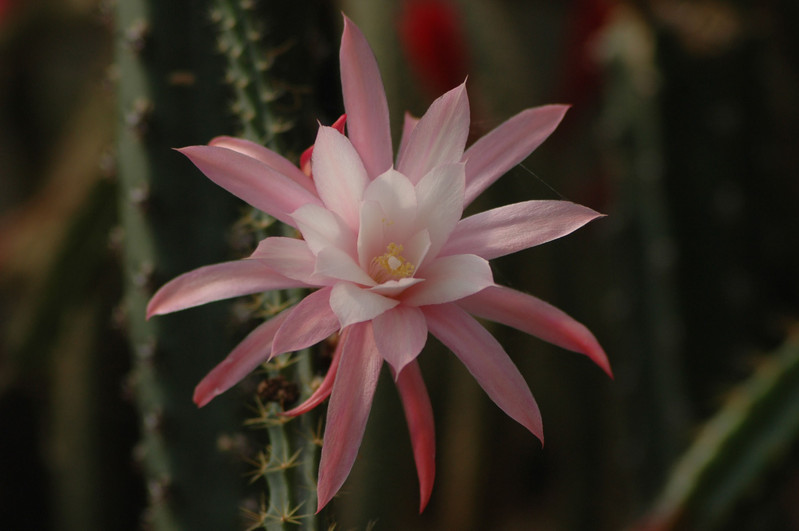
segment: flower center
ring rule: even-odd
[[[409,262],[401,255],[404,246],[393,243],[388,244],[385,254],[373,258],[370,269],[370,276],[378,282],[382,283],[391,280],[395,280],[412,276],[415,270],[415,265]]]

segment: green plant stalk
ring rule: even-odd
[[[225,95],[218,81],[223,71],[214,53],[205,2],[194,0],[128,0],[116,3],[117,38],[115,49],[118,80],[118,126],[119,208],[123,246],[124,311],[134,359],[130,385],[141,420],[141,439],[135,455],[141,467],[150,502],[143,518],[146,527],[159,530],[214,530],[235,528],[236,506],[240,496],[238,474],[217,447],[219,434],[237,428],[234,404],[223,398],[199,412],[191,401],[194,386],[229,347],[219,326],[227,314],[220,304],[145,321],[146,304],[155,289],[174,276],[204,264],[225,259],[224,229],[232,220],[233,204],[225,193],[204,180],[190,164],[169,148],[202,143],[226,127],[220,108]]]
[[[635,440],[626,443],[635,445],[648,472],[634,479],[640,499],[635,503],[644,503],[655,493],[668,471],[668,466],[678,454],[687,433],[687,407],[683,395],[684,382],[679,370],[680,330],[673,252],[676,245],[667,206],[663,177],[663,144],[660,132],[659,90],[654,35],[646,20],[632,11],[630,16],[620,17],[604,31],[600,48],[605,63],[606,87],[602,120],[609,162],[615,165],[619,180],[616,184],[617,206],[610,216],[618,222],[616,256],[611,276],[620,279],[619,289],[630,307],[624,318],[625,335],[615,347],[622,351],[636,353],[635,358],[624,360],[615,368],[634,373],[639,382],[634,400],[630,400],[630,412]]]
[[[278,103],[285,94],[284,89],[287,83],[277,83],[271,66],[280,57],[281,42],[272,51],[264,46],[264,32],[259,26],[261,18],[281,16],[273,6],[258,6],[253,2],[241,2],[233,0],[217,0],[211,16],[219,28],[218,48],[225,55],[228,64],[226,78],[234,93],[233,109],[242,127],[241,136],[279,152],[284,152],[284,136],[292,129],[294,121],[290,110],[281,112]],[[259,454],[254,474],[264,478],[268,491],[267,501],[258,513],[251,515],[256,527],[278,530],[299,525],[303,529],[312,530],[317,528],[313,514],[316,508],[316,487],[315,482],[319,435],[315,431],[315,415],[307,415],[295,420],[280,417],[281,408],[276,402],[266,403],[256,400],[259,415],[247,422],[251,425],[266,428],[269,444],[267,451]],[[311,395],[313,370],[310,351],[304,351],[277,359],[267,366],[267,377],[272,378],[284,377],[298,383],[301,401]],[[258,239],[277,234],[292,236],[293,229],[282,226],[258,211],[251,211],[245,216]],[[266,316],[304,295],[298,291],[288,292],[270,292],[264,299]],[[302,2],[297,2],[293,10],[301,14]],[[291,19],[305,21],[302,15]]]
[[[694,442],[677,463],[645,524],[647,529],[670,529],[675,528],[710,529],[721,525],[736,503],[774,464],[799,439],[799,334],[795,333],[777,351],[767,356],[752,376],[730,394],[725,404],[704,426]]]

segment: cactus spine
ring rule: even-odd
[[[289,83],[275,80],[272,65],[286,43],[276,43],[277,48],[267,49],[264,43],[264,31],[258,24],[276,17],[273,6],[258,6],[252,1],[217,0],[211,16],[220,29],[218,47],[228,60],[227,79],[234,92],[233,110],[241,123],[243,137],[284,153],[285,134],[292,130],[294,121],[290,111],[281,113],[279,104],[285,94],[284,89]],[[279,416],[282,406],[273,396],[255,397],[256,415],[247,421],[249,426],[266,429],[269,441],[266,449],[258,452],[252,460],[255,467],[252,474],[254,479],[264,478],[268,491],[259,509],[248,511],[253,524],[250,529],[285,529],[299,525],[303,529],[316,529],[313,513],[316,505],[316,466],[321,437],[313,415],[306,415],[294,420]],[[278,382],[299,382],[299,399],[307,398],[312,391],[313,370],[310,351],[281,356],[266,366],[266,384]],[[258,239],[275,234],[292,235],[291,227],[276,227],[273,220],[256,211],[250,211],[245,216],[244,222]],[[262,313],[268,317],[303,295],[299,292],[271,292],[262,299]],[[291,8],[300,14],[302,6]],[[290,20],[304,20],[301,15]]]

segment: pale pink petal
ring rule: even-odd
[[[493,401],[509,416],[524,426],[543,442],[543,431],[540,411],[523,377],[495,338],[471,316],[454,304],[428,306],[423,308],[430,332],[435,336],[459,358]]]
[[[312,180],[290,161],[277,153],[261,145],[245,139],[226,136],[220,136],[211,140],[208,145],[218,147],[230,149],[246,155],[266,164],[286,176],[290,178],[315,195],[316,195],[316,190]]]
[[[407,149],[406,145],[410,138],[412,132],[418,123],[419,119],[406,112],[404,116],[403,128],[402,135],[399,146],[398,153],[403,152]]]
[[[367,175],[360,157],[348,139],[332,127],[320,126],[314,147],[312,158],[312,170],[318,194],[327,208],[340,216],[353,230],[357,230],[360,203],[368,180]]]
[[[372,319],[375,341],[379,352],[397,374],[401,373],[404,367],[416,358],[426,343],[427,337],[427,328],[424,314],[417,308],[404,305],[399,305]]]
[[[398,154],[397,170],[407,176],[413,183],[417,182],[436,166],[454,163],[461,161],[469,131],[470,117],[468,99],[464,83],[441,96],[434,102],[410,133],[410,137]]]
[[[402,402],[410,435],[420,486],[420,513],[424,510],[431,496],[435,475],[435,428],[432,407],[417,361],[413,361],[406,366],[395,380]]]
[[[463,210],[463,204],[465,176],[463,164],[457,163],[434,168],[420,180],[416,187],[418,206],[417,227],[428,229],[431,244],[427,257],[435,258],[461,217]]]
[[[256,328],[230,352],[230,354],[207,375],[200,382],[195,389],[193,400],[199,407],[203,407],[215,397],[224,392],[240,381],[257,367],[271,358],[271,348],[273,337],[291,311],[287,310],[260,325]]]
[[[147,306],[147,318],[157,315],[169,313],[215,301],[272,290],[308,286],[303,282],[285,277],[269,267],[265,261],[256,259],[246,259],[205,266],[183,274],[168,282],[153,295]]]
[[[417,270],[421,267],[431,248],[431,241],[428,229],[423,229],[404,242],[403,246],[404,248],[402,254],[406,260],[413,264]]]
[[[314,274],[333,279],[352,282],[367,286],[373,286],[378,283],[370,277],[350,255],[340,249],[331,246],[323,249],[317,254]]]
[[[343,331],[335,348],[329,369],[318,388],[312,393],[310,397],[301,404],[296,407],[282,413],[284,416],[295,417],[310,411],[316,407],[329,397],[332,391],[338,368],[342,346],[348,330]]]
[[[293,212],[292,217],[311,251],[315,254],[327,247],[334,246],[356,256],[356,239],[355,232],[350,229],[341,217],[321,206],[315,205],[306,205]]]
[[[384,172],[392,166],[392,145],[389,121],[389,113],[384,88],[376,60],[372,51],[360,30],[352,21],[345,16],[340,52],[340,64],[343,99],[348,121],[348,135],[353,145],[360,155],[369,178],[372,179]]]
[[[373,319],[384,312],[398,305],[399,301],[359,287],[349,283],[342,282],[333,286],[330,298],[330,306],[333,312],[338,316],[338,320],[342,329],[353,324]]]
[[[568,109],[567,105],[547,105],[525,110],[511,118],[478,140],[465,151],[463,158],[466,163],[466,190],[464,206],[469,205],[478,195],[509,170],[529,156],[557,127]]]
[[[318,504],[317,512],[323,508],[341,487],[349,474],[359,449],[370,410],[382,363],[382,359],[375,346],[371,323],[362,323],[353,326],[345,339],[338,371],[328,409],[324,439],[319,467],[319,476],[317,488]]]
[[[417,213],[417,200],[414,186],[407,177],[395,170],[390,169],[370,183],[364,193],[364,201],[375,201],[381,205],[385,217],[382,221],[387,241],[396,241],[401,238],[405,238],[415,220]],[[361,230],[365,229],[362,222]]]
[[[289,214],[301,206],[308,204],[322,205],[321,200],[296,182],[273,168],[253,158],[229,149],[210,146],[191,146],[177,150],[185,155],[212,181],[256,208],[294,227],[294,222]]]
[[[261,241],[250,258],[263,260],[270,267],[277,272],[287,277],[299,280],[310,286],[318,284],[319,279],[314,276],[316,258],[309,248],[306,241],[287,237],[270,237]]]
[[[368,289],[372,292],[391,297],[397,296],[409,287],[419,283],[424,282],[424,279],[420,278],[407,277],[394,280],[390,280]]]
[[[361,204],[360,213],[360,229],[357,238],[357,247],[359,263],[362,268],[368,271],[371,266],[371,262],[376,256],[380,256],[386,252],[386,239],[384,233],[386,226],[386,215],[381,206],[377,201],[370,201],[366,200]]]
[[[495,285],[464,299],[459,300],[457,304],[475,316],[507,325],[566,349],[585,354],[612,377],[609,361],[604,351],[594,336],[586,327],[569,316],[561,310],[533,296],[505,287]]]
[[[492,259],[548,242],[566,235],[576,230],[592,220],[603,216],[589,208],[568,201],[534,200],[504,206],[480,213],[460,220],[441,251],[441,255],[471,253],[487,259]]]
[[[329,306],[331,287],[320,289],[308,295],[293,308],[289,317],[285,321],[275,335],[272,346],[273,357],[287,352],[298,351],[313,345],[328,337],[339,329],[339,322]]]
[[[311,178],[312,182],[311,160],[314,146],[310,145],[300,156],[299,167],[303,174]],[[342,114],[331,126],[342,134],[345,132],[346,114]]]
[[[474,255],[454,255],[437,259],[422,270],[418,272],[417,277],[424,278],[425,282],[408,288],[402,295],[403,303],[414,306],[421,306],[433,304],[440,304],[454,301],[473,294],[493,284],[493,276],[488,262],[484,259]]]

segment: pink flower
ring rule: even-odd
[[[455,353],[498,406],[543,441],[540,412],[522,376],[498,342],[473,316],[503,323],[567,349],[584,353],[610,374],[609,360],[590,331],[561,311],[534,297],[494,284],[488,260],[562,237],[601,215],[591,209],[564,201],[529,200],[460,219],[465,207],[506,171],[520,162],[553,132],[568,108],[560,104],[528,109],[508,120],[465,150],[470,120],[464,84],[439,97],[419,121],[407,116],[396,162],[393,157],[386,98],[374,56],[359,29],[346,17],[339,58],[349,137],[330,127],[320,126],[312,156],[313,179],[279,155],[252,142],[228,137],[215,138],[209,145],[180,149],[210,179],[255,207],[298,229],[304,238],[269,237],[248,258],[199,268],[170,281],[153,296],[148,308],[148,317],[231,297],[278,289],[303,287],[316,289],[298,303],[256,328],[197,386],[193,400],[201,407],[274,356],[312,346],[338,331],[341,335],[332,367],[321,386],[307,402],[286,414],[301,414],[330,396],[318,484],[319,509],[325,506],[346,480],[360,445],[379,373],[385,360],[390,366],[404,406],[418,472],[422,510],[429,499],[434,477],[434,427],[430,401],[416,360],[430,332]]]

